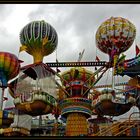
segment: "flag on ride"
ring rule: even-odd
[[[57,73],[62,72],[58,69],[58,65],[56,68]],[[56,58],[56,63],[59,63],[57,59]]]
[[[99,62],[100,60],[98,56],[96,56],[96,61]]]
[[[99,62],[100,60],[98,56],[97,55],[95,61]],[[95,67],[95,70],[97,70],[97,67]]]
[[[140,52],[140,50],[138,46],[136,44],[136,57]]]

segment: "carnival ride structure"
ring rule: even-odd
[[[33,56],[33,63],[22,67],[20,67],[20,61],[11,54],[8,54],[11,61],[8,64],[9,59],[4,57],[7,53],[1,53],[3,59],[0,59],[0,77],[2,84],[2,90],[7,87],[11,96],[14,98],[15,109],[17,109],[19,117],[22,113],[32,116],[32,117],[51,113],[55,115],[56,120],[55,125],[56,130],[58,126],[58,117],[61,116],[66,119],[66,125],[65,136],[85,136],[89,135],[89,126],[88,121],[89,119],[96,124],[102,122],[99,120],[107,121],[105,115],[112,116],[119,116],[129,111],[131,107],[135,105],[139,107],[140,102],[139,93],[133,94],[129,94],[129,90],[133,90],[128,86],[135,87],[138,91],[139,87],[139,84],[132,85],[133,82],[129,81],[122,85],[126,85],[126,90],[120,92],[116,91],[115,87],[116,85],[114,77],[118,75],[129,75],[133,81],[134,77],[139,83],[139,56],[136,57],[129,60],[125,60],[125,55],[120,56],[120,54],[130,48],[134,41],[136,34],[136,27],[128,20],[121,17],[111,17],[101,24],[96,33],[96,47],[109,55],[109,62],[101,61],[81,62],[81,58],[76,62],[61,62],[43,63],[43,58],[52,53],[56,49],[58,42],[58,35],[54,28],[48,23],[43,20],[41,21],[33,21],[26,25],[20,32],[20,40],[21,44],[20,51],[24,51]],[[9,135],[29,135],[29,130],[25,131],[22,127],[15,128],[21,133],[15,133],[15,129],[10,128],[1,128],[1,134],[5,136]],[[112,69],[112,85],[96,86],[98,82],[109,69]],[[73,67],[68,70],[60,74],[59,72],[54,70],[54,68],[63,67]],[[94,72],[85,68],[88,67],[100,66]],[[124,100],[120,102],[117,97],[118,93],[123,96]],[[94,120],[90,119],[92,115],[98,115]],[[98,87],[104,87],[104,90],[98,91]],[[55,79],[56,75],[60,79],[61,83]],[[3,103],[3,91],[1,95],[1,103]],[[11,81],[7,84],[8,80],[14,78],[16,78]],[[1,106],[1,112],[5,112],[2,108]],[[9,66],[13,63],[14,67]],[[2,116],[0,120],[4,120]],[[18,130],[22,128],[22,131]],[[132,67],[133,65],[137,68]]]

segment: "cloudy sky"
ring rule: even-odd
[[[95,39],[95,35],[98,28],[104,21],[112,16],[116,17],[120,16],[127,19],[133,23],[136,27],[137,31],[135,40],[133,44],[130,49],[129,49],[124,53],[128,56],[125,58],[131,58],[135,56],[135,45],[140,43],[140,25],[139,12],[140,4],[1,4],[0,7],[0,40],[1,48],[0,46],[1,51],[7,51],[13,53],[18,56],[19,54],[19,59],[21,59],[25,62],[21,66],[29,64],[34,62],[31,56],[25,52],[18,53],[19,51],[19,47],[21,46],[19,38],[19,34],[22,28],[27,24],[32,21],[37,20],[44,20],[52,25],[56,29],[58,36],[58,45],[56,51],[48,56],[44,57],[44,62],[56,62],[56,56],[59,62],[64,62],[77,61],[80,51],[81,53],[84,48],[85,50],[82,61],[95,61],[96,54],[101,60],[108,61],[108,55],[102,52],[96,48]],[[109,82],[108,76],[110,72],[108,71],[105,75],[106,78],[102,78],[99,82],[104,83],[104,81]],[[61,72],[69,68],[60,68]],[[119,81],[123,78],[117,76],[117,81]],[[128,79],[125,77],[126,81]],[[94,70],[94,68],[91,69]]]
[[[42,5],[34,4],[0,4],[0,37],[1,51],[6,51],[14,53],[16,55],[18,55],[20,45],[19,34],[22,28],[27,24],[32,21],[37,20],[44,20],[52,25],[56,30],[58,34],[58,42],[57,51],[44,58],[44,62],[55,61],[56,59],[56,52],[57,52],[57,59],[60,61],[77,61],[79,52],[80,52],[85,48],[85,52],[83,57],[83,61],[91,61],[95,60],[96,52],[101,60],[108,60],[108,56],[100,51],[101,50],[96,49],[95,38],[95,34],[97,30],[101,23],[112,16],[116,17],[120,16],[128,19],[136,26],[137,32],[136,38],[134,43],[140,43],[140,36],[139,29],[140,31],[139,20],[139,11],[140,5],[138,4],[79,4],[40,4]],[[25,52],[20,53],[20,58],[25,62],[22,64],[27,64],[32,63],[32,57]],[[131,54],[131,57],[135,56],[135,52],[132,54],[130,48],[125,54]],[[134,46],[132,46],[131,49],[134,50]]]
[[[126,51],[127,58],[131,58],[135,56],[135,45],[140,43],[140,16],[139,18],[140,10],[140,4],[0,4],[0,51],[5,51],[10,52],[18,56],[25,62],[21,65],[31,64],[33,60],[31,56],[25,52],[19,53],[20,42],[19,38],[19,34],[22,28],[27,24],[32,21],[37,20],[44,20],[52,25],[56,30],[58,34],[58,45],[56,51],[50,55],[44,58],[44,62],[56,62],[56,55],[59,62],[64,62],[77,61],[80,52],[85,49],[84,55],[81,61],[94,61],[96,54],[101,60],[108,61],[108,55],[103,53],[96,48],[95,40],[95,36],[97,29],[100,25],[104,21],[112,16],[116,17],[120,16],[129,20],[135,25],[137,30],[136,37],[135,41],[131,48]],[[104,78],[102,78],[101,83],[105,82],[109,73],[108,71]],[[120,76],[117,80],[123,81]],[[125,82],[126,79],[127,81],[127,77],[123,77]],[[61,71],[65,70],[60,68]]]

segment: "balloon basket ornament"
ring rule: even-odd
[[[102,115],[117,116],[121,115],[129,111],[131,107],[135,104],[135,98],[131,97],[131,96],[128,98],[125,97],[125,100],[124,97],[121,98],[117,98],[117,96],[114,96],[118,93],[111,89],[110,90],[108,89],[103,89],[105,90],[99,92],[101,93],[97,95],[92,99],[92,105],[94,109],[94,112],[96,112],[96,114]],[[121,100],[123,99],[124,101]]]
[[[57,107],[56,106],[56,100],[54,96],[55,96],[56,88],[55,89],[54,75],[53,71],[43,63],[37,63],[39,64],[35,64],[28,66],[24,67],[22,71],[20,72],[15,91],[15,96],[14,103],[16,108],[20,110],[29,115],[34,116],[42,115],[47,114],[52,112],[53,108]]]

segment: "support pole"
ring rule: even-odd
[[[114,68],[112,66],[112,90],[114,90],[115,86],[115,79],[114,72]]]
[[[0,94],[0,110],[4,109],[3,108],[3,102],[4,92],[4,88],[2,88],[2,92]]]

